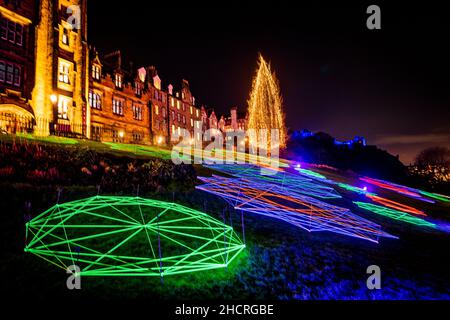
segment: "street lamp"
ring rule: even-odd
[[[51,102],[54,104],[56,104],[56,103],[58,99],[56,95],[54,94],[53,93],[50,97]]]

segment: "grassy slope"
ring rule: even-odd
[[[393,298],[407,299],[428,298],[441,298],[450,299],[450,273],[444,262],[450,259],[449,249],[450,241],[448,234],[407,225],[366,211],[357,211],[362,216],[381,224],[385,230],[399,236],[400,240],[383,240],[378,244],[327,233],[307,233],[287,224],[271,219],[258,216],[245,215],[247,247],[246,253],[233,263],[229,270],[220,270],[183,276],[166,277],[163,284],[159,278],[84,278],[81,292],[70,292],[65,288],[66,274],[60,270],[33,255],[23,253],[24,237],[23,203],[27,200],[33,199],[33,213],[39,213],[56,202],[56,191],[50,188],[22,185],[9,185],[1,187],[0,222],[2,251],[5,257],[0,267],[0,272],[6,276],[2,285],[12,298],[22,299],[26,296],[44,300],[61,298],[98,299],[124,298],[129,299],[215,299],[265,298],[288,299],[352,299]],[[203,210],[220,219],[226,205],[222,200],[198,191],[164,194],[149,194],[145,196],[177,202]],[[446,204],[432,207],[382,190],[379,194],[424,209],[432,216],[444,221],[450,220],[450,206]],[[382,272],[382,291],[369,291],[366,287],[366,267],[372,264],[380,265]],[[61,201],[83,198],[97,193],[94,187],[74,187],[64,189]],[[79,146],[85,146],[119,155],[130,154],[131,150],[113,150],[109,145],[88,141],[78,141]],[[330,177],[346,183],[355,184],[355,177],[345,174],[338,174],[327,171],[318,171]],[[232,222],[237,232],[241,233],[240,214],[230,209],[226,221]],[[199,175],[210,175],[210,170],[197,165]],[[150,155],[135,154],[138,158]],[[160,150],[149,149],[159,154]],[[44,141],[51,144],[56,141]]]

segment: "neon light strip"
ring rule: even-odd
[[[417,215],[427,216],[424,212],[410,206],[405,205],[394,201],[377,196],[373,195],[367,195],[368,198],[375,202],[396,210],[411,213]]]
[[[311,177],[321,179],[328,179],[323,175],[310,170],[299,168],[293,168],[301,174]]]
[[[376,195],[375,193],[371,193],[366,190],[365,189],[353,186],[343,183],[337,183],[337,184],[339,187],[344,189],[350,191],[360,194],[367,195]]]
[[[444,202],[450,202],[450,198],[446,196],[434,193],[424,191],[420,190],[419,191],[420,193],[428,197]]]
[[[417,189],[400,185],[390,182],[377,179],[369,178],[365,177],[360,179],[367,182],[378,186],[382,188],[388,189],[414,198],[425,202],[432,203],[436,203],[433,200],[422,197],[422,195],[438,200],[442,201],[447,202],[446,200],[440,197],[447,197],[440,195],[431,193]]]
[[[363,202],[354,202],[358,207],[372,212],[392,219],[412,224],[419,226],[432,227],[433,229],[436,225],[423,219],[416,217],[404,212],[372,204]]]
[[[406,188],[402,186],[395,185],[391,183],[383,181],[383,182],[379,180],[371,178],[365,177],[361,177],[360,180],[382,188],[390,190],[412,197],[416,198],[420,198],[420,194],[410,191]]]

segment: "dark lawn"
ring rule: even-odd
[[[1,271],[4,276],[2,288],[10,293],[9,298],[26,299],[30,297],[42,300],[72,298],[93,300],[100,299],[214,299],[443,299],[450,299],[450,275],[448,269],[450,239],[449,235],[436,231],[428,231],[401,223],[395,223],[385,218],[369,214],[364,217],[381,222],[386,230],[400,237],[400,240],[384,239],[378,244],[329,233],[309,233],[279,221],[259,216],[245,215],[245,224],[247,249],[228,269],[165,277],[163,282],[160,278],[104,278],[82,278],[82,290],[75,292],[66,289],[66,274],[60,269],[33,255],[24,253],[24,202],[32,199],[34,215],[55,203],[57,191],[53,189],[22,185],[2,185],[1,190],[1,229],[3,260]],[[178,202],[205,211],[222,221],[224,209],[228,207],[222,200],[199,191],[194,192],[145,195],[164,200]],[[369,291],[366,287],[366,268],[373,264],[380,266],[382,274],[382,290]],[[71,187],[63,190],[60,201],[74,200],[96,194],[95,188],[85,187]],[[227,223],[232,223],[237,233],[241,236],[240,213],[226,209]]]

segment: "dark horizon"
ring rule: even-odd
[[[89,1],[89,40],[101,53],[121,49],[125,60],[133,61],[134,66],[155,65],[165,88],[169,83],[180,84],[182,78],[189,80],[196,102],[215,109],[218,114],[228,113],[231,106],[245,110],[258,55],[262,53],[271,64],[279,79],[284,101],[287,127],[293,130],[304,129],[326,132],[341,140],[347,140],[358,134],[367,138],[369,144],[375,144],[395,155],[399,153],[401,162],[408,164],[422,148],[436,146],[450,147],[450,99],[448,94],[449,50],[444,43],[447,36],[445,11],[441,8],[418,8],[396,7],[392,4],[380,4],[382,30],[367,30],[366,25],[368,3],[345,7],[333,5],[294,8],[281,4],[276,8],[242,6],[200,7],[174,4],[170,7],[160,6],[131,5],[122,7],[107,5],[105,1]]]

